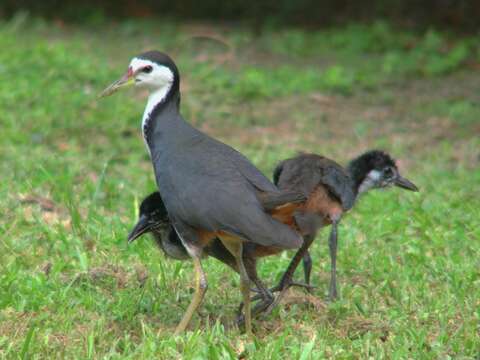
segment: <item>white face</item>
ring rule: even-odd
[[[377,170],[375,169],[370,171],[367,175],[365,179],[361,184],[359,188],[360,193],[367,191],[373,188],[385,188],[394,185],[394,181],[399,175],[397,169],[392,167],[388,167],[382,170]]]
[[[174,75],[172,71],[165,66],[162,66],[148,60],[136,58],[133,58],[129,66],[129,70],[134,74],[135,80],[135,86],[144,87],[151,91],[155,91],[170,87],[174,79]]]
[[[360,185],[359,189],[359,193],[362,193],[367,191],[373,188],[378,187],[379,184],[382,176],[381,172],[377,170],[371,170],[367,175],[366,177]]]

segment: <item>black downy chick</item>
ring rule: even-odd
[[[344,212],[352,208],[359,195],[373,189],[395,186],[412,191],[418,191],[417,187],[410,181],[400,175],[397,165],[388,153],[378,150],[371,150],[352,160],[346,170],[332,160],[313,154],[302,154],[298,156],[281,162],[274,171],[274,182],[280,189],[303,190],[307,198],[306,205],[302,211],[296,215],[297,222],[302,229],[304,244],[297,252],[288,267],[279,283],[272,291],[285,291],[293,282],[293,275],[301,259],[303,259],[306,286],[310,284],[310,278],[312,262],[308,249],[314,239],[319,228],[332,224],[332,229],[329,240],[331,263],[331,275],[329,297],[334,300],[337,296],[336,275],[337,227]]]
[[[144,234],[151,233],[160,249],[169,257],[178,260],[186,260],[190,258],[185,247],[172,226],[166,209],[159,192],[157,191],[149,195],[141,202],[138,221],[128,236],[128,242],[131,243]],[[235,259],[217,238],[206,250],[206,254],[215,258],[237,271]]]

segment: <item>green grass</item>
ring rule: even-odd
[[[146,358],[220,359],[244,357],[251,359],[385,358],[390,359],[477,359],[480,355],[480,253],[480,187],[478,73],[478,46],[470,39],[458,39],[433,31],[421,35],[399,31],[383,23],[308,33],[291,29],[255,38],[243,30],[210,29],[223,37],[235,54],[224,62],[222,46],[213,41],[205,47],[190,46],[192,29],[169,23],[126,23],[78,28],[51,24],[18,16],[14,21],[0,24],[0,121],[1,125],[0,160],[0,358]],[[131,56],[150,47],[173,53],[182,73],[182,112],[193,124],[239,149],[268,175],[277,162],[302,150],[324,154],[343,163],[366,148],[383,147],[399,160],[401,171],[422,189],[418,195],[397,190],[373,192],[363,197],[341,225],[338,266],[341,299],[333,304],[325,302],[329,268],[326,232],[321,233],[313,247],[315,292],[312,298],[295,289],[269,317],[254,321],[257,337],[251,342],[231,325],[240,299],[238,277],[213,260],[204,261],[210,286],[204,303],[186,334],[175,339],[171,334],[192,297],[192,264],[166,260],[147,238],[127,247],[126,235],[135,220],[139,200],[155,188],[151,168],[139,131],[145,95],[130,91],[99,102],[94,96],[124,71]],[[291,252],[260,262],[259,273],[270,284],[274,284],[288,263]]]

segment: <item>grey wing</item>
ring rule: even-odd
[[[294,189],[302,192],[307,196],[320,184],[325,185],[335,197],[340,200],[344,209],[349,210],[353,205],[355,198],[353,182],[351,178],[344,168],[332,160],[319,155],[311,154],[302,154],[296,157],[282,161],[276,168],[274,172],[274,180],[280,189]]]
[[[195,129],[195,131],[198,135],[196,137],[197,144],[199,151],[209,154],[210,167],[214,161],[216,163],[213,167],[219,168],[224,171],[234,168],[257,189],[261,191],[266,191],[273,192],[278,191],[278,188],[258,169],[242,154],[230,146],[219,141]]]
[[[266,176],[249,161],[245,156],[234,149],[226,145],[225,155],[234,163],[237,168],[246,179],[254,186],[259,190],[264,191],[279,191]]]
[[[307,196],[305,196],[303,192],[295,190],[282,190],[284,191],[272,192],[264,192],[258,193],[258,197],[262,205],[262,208],[267,211],[271,211],[277,207],[290,203],[299,203],[307,200]]]
[[[257,191],[270,192],[275,192],[279,191],[261,172],[242,155],[230,147],[213,139],[200,135],[188,148],[188,152],[183,151],[185,147],[177,149],[168,165],[162,172],[156,171],[157,178],[167,210],[171,217],[193,228],[211,231],[225,231],[250,241],[267,246],[276,246],[284,248],[294,248],[300,246],[302,242],[301,237],[286,225],[277,221],[265,212],[257,196]],[[194,150],[196,156],[190,156]]]
[[[341,201],[344,210],[348,210],[352,208],[355,200],[354,185],[353,181],[343,168],[339,168],[332,166],[328,166],[330,167],[325,168],[322,175],[321,182],[326,185],[331,192]]]
[[[274,180],[279,188],[283,190],[288,189],[300,191],[306,196],[308,197],[321,181],[322,175],[322,166],[319,162],[319,157],[314,157],[306,155],[301,155],[294,158],[284,160],[278,164],[274,171]],[[320,158],[321,161],[324,158]]]
[[[222,230],[234,233],[250,241],[266,246],[275,246],[285,248],[294,248],[300,246],[302,242],[301,237],[288,226],[273,219],[270,215],[266,214],[262,205],[255,196],[253,187],[249,189],[252,186],[248,183],[246,187],[236,189],[232,204],[228,203],[232,200],[230,197],[221,202],[222,206],[216,210],[215,216],[222,218]]]
[[[302,241],[299,235],[286,225],[277,221],[267,214],[255,194],[255,188],[240,177],[240,179],[225,181],[225,179],[212,179],[199,184],[198,182],[189,189],[184,189],[182,198],[175,202],[173,211],[176,217],[182,219],[191,227],[213,231],[224,231],[235,235],[249,241],[266,246],[274,246],[284,248],[294,248],[300,246]],[[202,192],[197,192],[197,186],[201,186]]]

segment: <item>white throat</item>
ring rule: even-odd
[[[375,187],[376,186],[378,181],[381,177],[381,173],[377,170],[371,170],[367,175],[360,185],[358,191],[359,194],[363,193]]]
[[[146,59],[134,57],[130,63],[129,69],[135,76],[135,85],[139,87],[148,89],[150,92],[143,116],[141,128],[144,139],[146,143],[146,130],[148,129],[151,118],[151,113],[158,104],[165,100],[171,88],[174,81],[174,74],[171,69],[165,66]]]
[[[150,93],[143,115],[141,127],[144,139],[146,143],[146,131],[149,124],[148,122],[151,121],[150,116],[155,107],[165,99],[172,85],[171,83],[170,83]],[[148,143],[147,146],[148,149]]]

